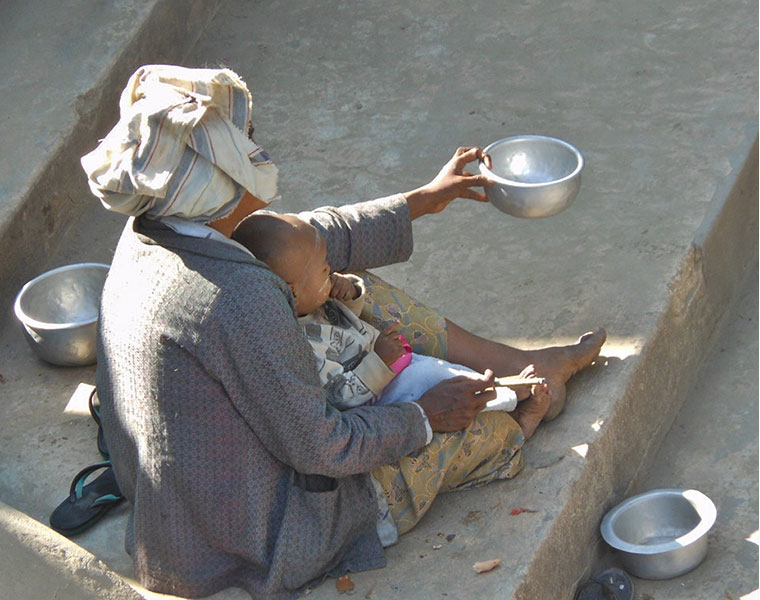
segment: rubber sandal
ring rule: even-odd
[[[610,568],[598,574],[590,580],[581,585],[574,596],[574,600],[632,600],[633,596],[633,584],[629,576],[622,569]]]
[[[123,499],[114,475],[110,461],[104,461],[87,467],[78,473],[72,482],[70,490],[70,496],[59,505],[52,513],[49,520],[50,526],[56,531],[66,536],[72,536],[82,532],[94,524]],[[106,469],[90,483],[86,483],[89,476],[100,469]]]
[[[101,423],[99,408],[99,400],[96,407],[95,399],[97,390],[93,389],[89,397],[89,401],[88,401],[90,413],[93,419],[98,424],[97,444],[98,450],[103,457],[103,458],[108,459],[110,455],[105,441],[103,429]]]

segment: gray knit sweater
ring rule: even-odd
[[[368,472],[374,467],[393,462],[425,443],[426,429],[417,406],[362,407],[343,412],[329,406],[317,374],[314,355],[297,322],[292,295],[286,284],[263,264],[230,244],[180,235],[155,222],[140,218],[129,221],[117,248],[102,298],[97,378],[105,434],[119,485],[132,506],[125,540],[140,582],[151,590],[193,597],[208,595],[232,585],[244,588],[255,598],[291,598],[300,586],[326,573],[339,574],[384,566],[385,560],[375,529],[376,503]],[[338,209],[328,208],[304,214],[328,239],[328,259],[333,270],[364,269],[407,259],[412,249],[411,222],[404,198],[397,196]]]

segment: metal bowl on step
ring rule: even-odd
[[[96,338],[100,299],[109,266],[97,263],[80,263],[57,268],[42,274],[25,284],[17,295],[14,306],[15,315],[22,325],[28,342],[38,356],[49,363],[64,366],[82,366],[96,362]]]
[[[692,489],[657,489],[629,498],[611,510],[604,518],[601,525],[601,532],[605,541],[620,554],[624,567],[629,573],[644,579],[669,579],[686,573],[697,567],[706,556],[708,533],[716,521],[717,513],[714,503],[703,493]]]

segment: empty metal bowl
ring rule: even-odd
[[[479,165],[480,172],[491,180],[492,184],[485,187],[486,194],[493,205],[504,212],[516,217],[537,218],[553,216],[564,210],[573,202],[579,191],[584,160],[581,152],[569,143],[551,137],[532,135],[523,135],[499,140],[486,147],[483,151],[491,157],[490,169],[481,161]]]
[[[42,274],[25,284],[17,295],[14,306],[16,316],[24,328],[27,340],[38,356],[49,363],[65,366],[82,366],[96,362],[96,334],[100,300],[109,265],[95,263],[80,263],[57,268]]]
[[[669,579],[691,571],[701,563],[707,552],[707,534],[715,523],[717,512],[714,504],[706,495],[694,489],[657,489],[628,499],[611,510],[604,518],[601,525],[601,532],[605,541],[619,552],[624,566],[632,574],[643,579]]]

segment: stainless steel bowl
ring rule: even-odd
[[[96,335],[100,298],[109,266],[97,263],[80,263],[57,268],[42,274],[25,284],[17,295],[14,306],[16,316],[22,325],[28,342],[39,357],[50,363],[65,366],[79,366],[93,364],[96,359]]]
[[[669,579],[691,571],[699,565],[706,556],[708,532],[715,523],[717,512],[714,504],[706,495],[694,489],[657,489],[628,499],[611,510],[604,518],[601,525],[601,532],[604,539],[610,546],[619,551],[624,566],[632,574],[643,579]]]
[[[493,205],[504,212],[516,217],[537,218],[553,216],[564,210],[573,202],[579,191],[584,160],[581,152],[569,143],[551,137],[532,135],[525,135],[502,139],[491,144],[483,150],[492,158],[490,169],[481,161],[479,167],[481,173],[494,182],[485,188],[487,196]]]

